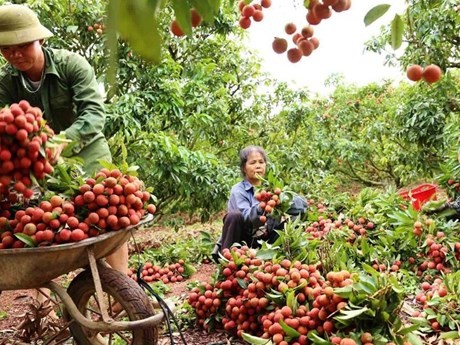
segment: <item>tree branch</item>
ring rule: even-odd
[[[372,181],[364,178],[358,175],[353,168],[351,164],[347,161],[346,162],[350,173],[351,172],[352,173],[351,175],[344,170],[340,169],[338,169],[338,171],[350,177],[356,181],[362,182],[364,184],[370,186],[384,186],[385,184],[381,182]]]

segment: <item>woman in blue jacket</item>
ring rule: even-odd
[[[281,228],[280,224],[276,225],[274,220],[269,218],[265,224],[260,221],[260,217],[263,213],[259,202],[255,196],[255,189],[262,184],[259,177],[264,177],[266,170],[267,155],[265,151],[262,147],[256,146],[249,146],[240,151],[240,168],[243,180],[232,187],[223,226],[222,234],[213,252],[213,257],[216,261],[218,257],[218,252],[230,247],[236,243],[242,244],[243,242],[252,247],[257,247],[259,237],[257,236],[258,230],[267,229],[271,230]],[[292,202],[291,211],[292,215],[298,215],[306,211],[307,204],[304,198],[296,196]],[[276,231],[269,231],[264,239],[272,243],[276,238]]]

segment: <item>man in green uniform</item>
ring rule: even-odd
[[[42,25],[34,12],[24,5],[2,5],[0,9],[0,52],[9,63],[0,70],[0,107],[26,100],[33,106],[40,108],[47,123],[56,133],[64,132],[67,138],[77,143],[72,148],[72,156],[82,157],[84,161],[83,169],[89,175],[100,169],[99,160],[111,161],[111,154],[105,137],[102,132],[106,117],[102,95],[100,94],[94,71],[85,58],[67,50],[47,48],[43,46],[45,39],[51,37],[52,33]],[[106,259],[112,267],[125,273],[128,271],[128,248],[127,243]],[[61,154],[65,144],[55,148],[52,162],[56,162]]]

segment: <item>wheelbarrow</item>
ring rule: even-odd
[[[158,328],[165,316],[163,311],[156,312],[149,297],[137,283],[126,275],[108,266],[103,259],[119,248],[138,229],[153,220],[153,215],[148,215],[139,224],[74,243],[63,244],[47,247],[8,249],[0,250],[0,291],[39,288],[48,288],[58,296],[64,306],[64,319],[69,322],[70,331],[77,344],[90,345],[113,344],[158,344]],[[67,289],[53,280],[62,275],[81,268],[84,268],[70,283]],[[117,305],[117,312],[113,310]]]

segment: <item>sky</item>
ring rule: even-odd
[[[262,70],[269,73],[278,80],[286,82],[293,87],[307,87],[310,91],[325,95],[332,91],[324,85],[328,77],[335,73],[342,73],[347,84],[365,85],[371,82],[378,82],[384,79],[401,80],[406,74],[399,68],[384,66],[384,57],[374,53],[364,51],[364,43],[379,32],[380,26],[389,24],[396,13],[402,14],[404,7],[404,0],[353,0],[351,8],[347,11],[339,13],[333,12],[332,16],[314,27],[315,31],[314,36],[320,40],[320,46],[309,56],[294,64],[288,61],[286,54],[279,55],[273,52],[271,45],[274,37],[285,37],[293,48],[290,38],[284,31],[285,23],[294,22],[299,29],[307,24],[305,17],[306,9],[296,0],[272,0],[272,7],[263,10],[265,18],[260,22],[253,22],[248,30],[250,47],[262,58]],[[363,20],[366,13],[374,6],[383,3],[391,4],[389,11],[382,17],[366,28]]]

